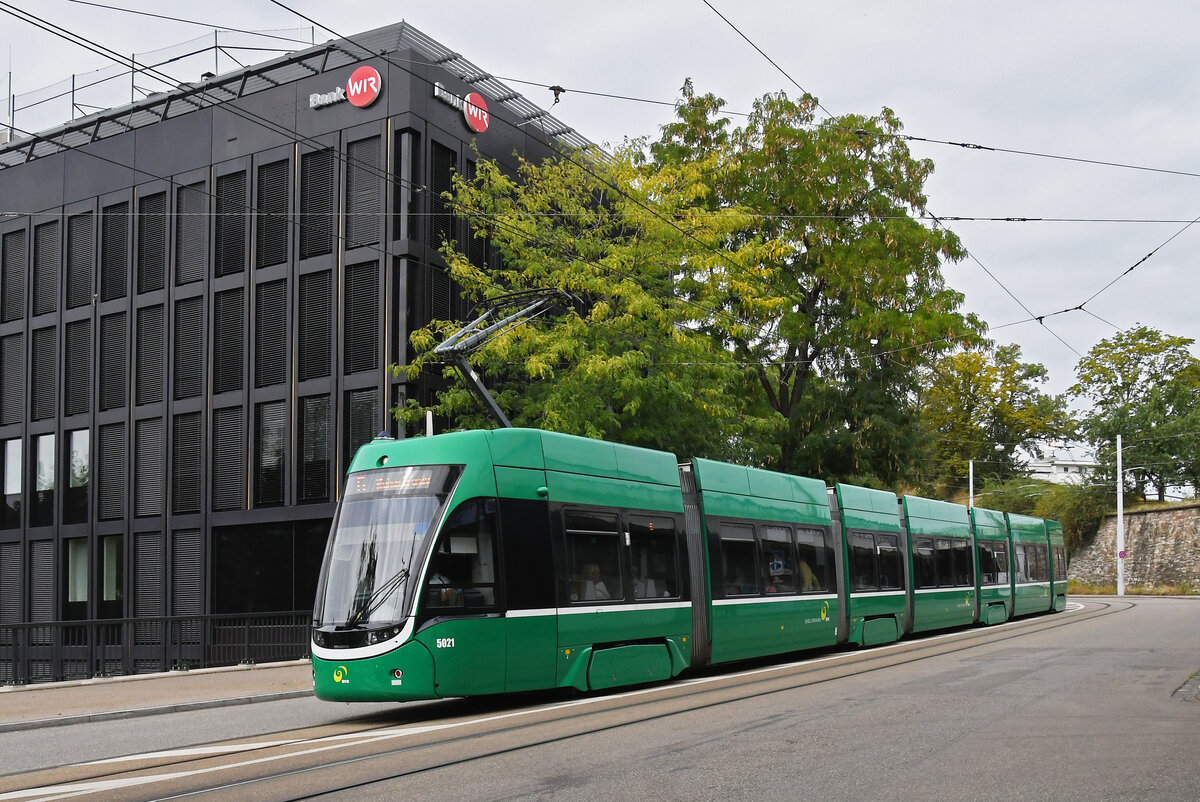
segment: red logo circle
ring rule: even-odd
[[[380,74],[373,66],[361,66],[352,73],[346,85],[346,97],[351,104],[357,107],[364,108],[372,104],[380,95],[382,88],[382,80]]]
[[[487,104],[484,98],[478,93],[470,93],[463,100],[462,108],[464,117],[469,128],[478,133],[482,133],[487,130],[490,120]]]

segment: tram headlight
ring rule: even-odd
[[[326,633],[316,630],[313,635],[313,642],[319,647],[324,648],[327,642]]]
[[[367,636],[367,641],[368,645],[384,642],[391,639],[400,633],[400,627],[391,627],[369,632]]]

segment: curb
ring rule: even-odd
[[[205,709],[235,706],[263,702],[286,700],[313,696],[313,690],[302,690],[252,696],[235,697],[223,699],[181,703],[145,708],[84,714],[45,719],[0,723],[0,733],[95,722],[126,719]]]
[[[149,673],[91,677],[83,679],[54,682],[37,682],[18,685],[0,685],[0,698],[4,694],[101,684],[188,677],[192,675],[273,669],[304,666],[312,664],[310,658],[301,658],[296,660],[267,663],[246,663],[228,666],[220,666]]]

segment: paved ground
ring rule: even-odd
[[[132,717],[192,709],[206,708],[312,695],[311,667],[307,660],[284,663],[172,672],[21,686],[0,686],[0,732],[100,720]]]

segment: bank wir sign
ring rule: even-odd
[[[472,92],[463,97],[459,97],[448,90],[439,82],[435,82],[433,89],[434,97],[444,103],[461,111],[467,126],[476,133],[482,133],[486,131],[490,122],[490,118],[486,100],[478,93]]]
[[[374,67],[365,65],[357,68],[350,76],[345,86],[339,86],[328,92],[309,94],[309,108],[316,109],[342,102],[347,102],[356,107],[365,108],[373,104],[382,92],[382,77]]]

